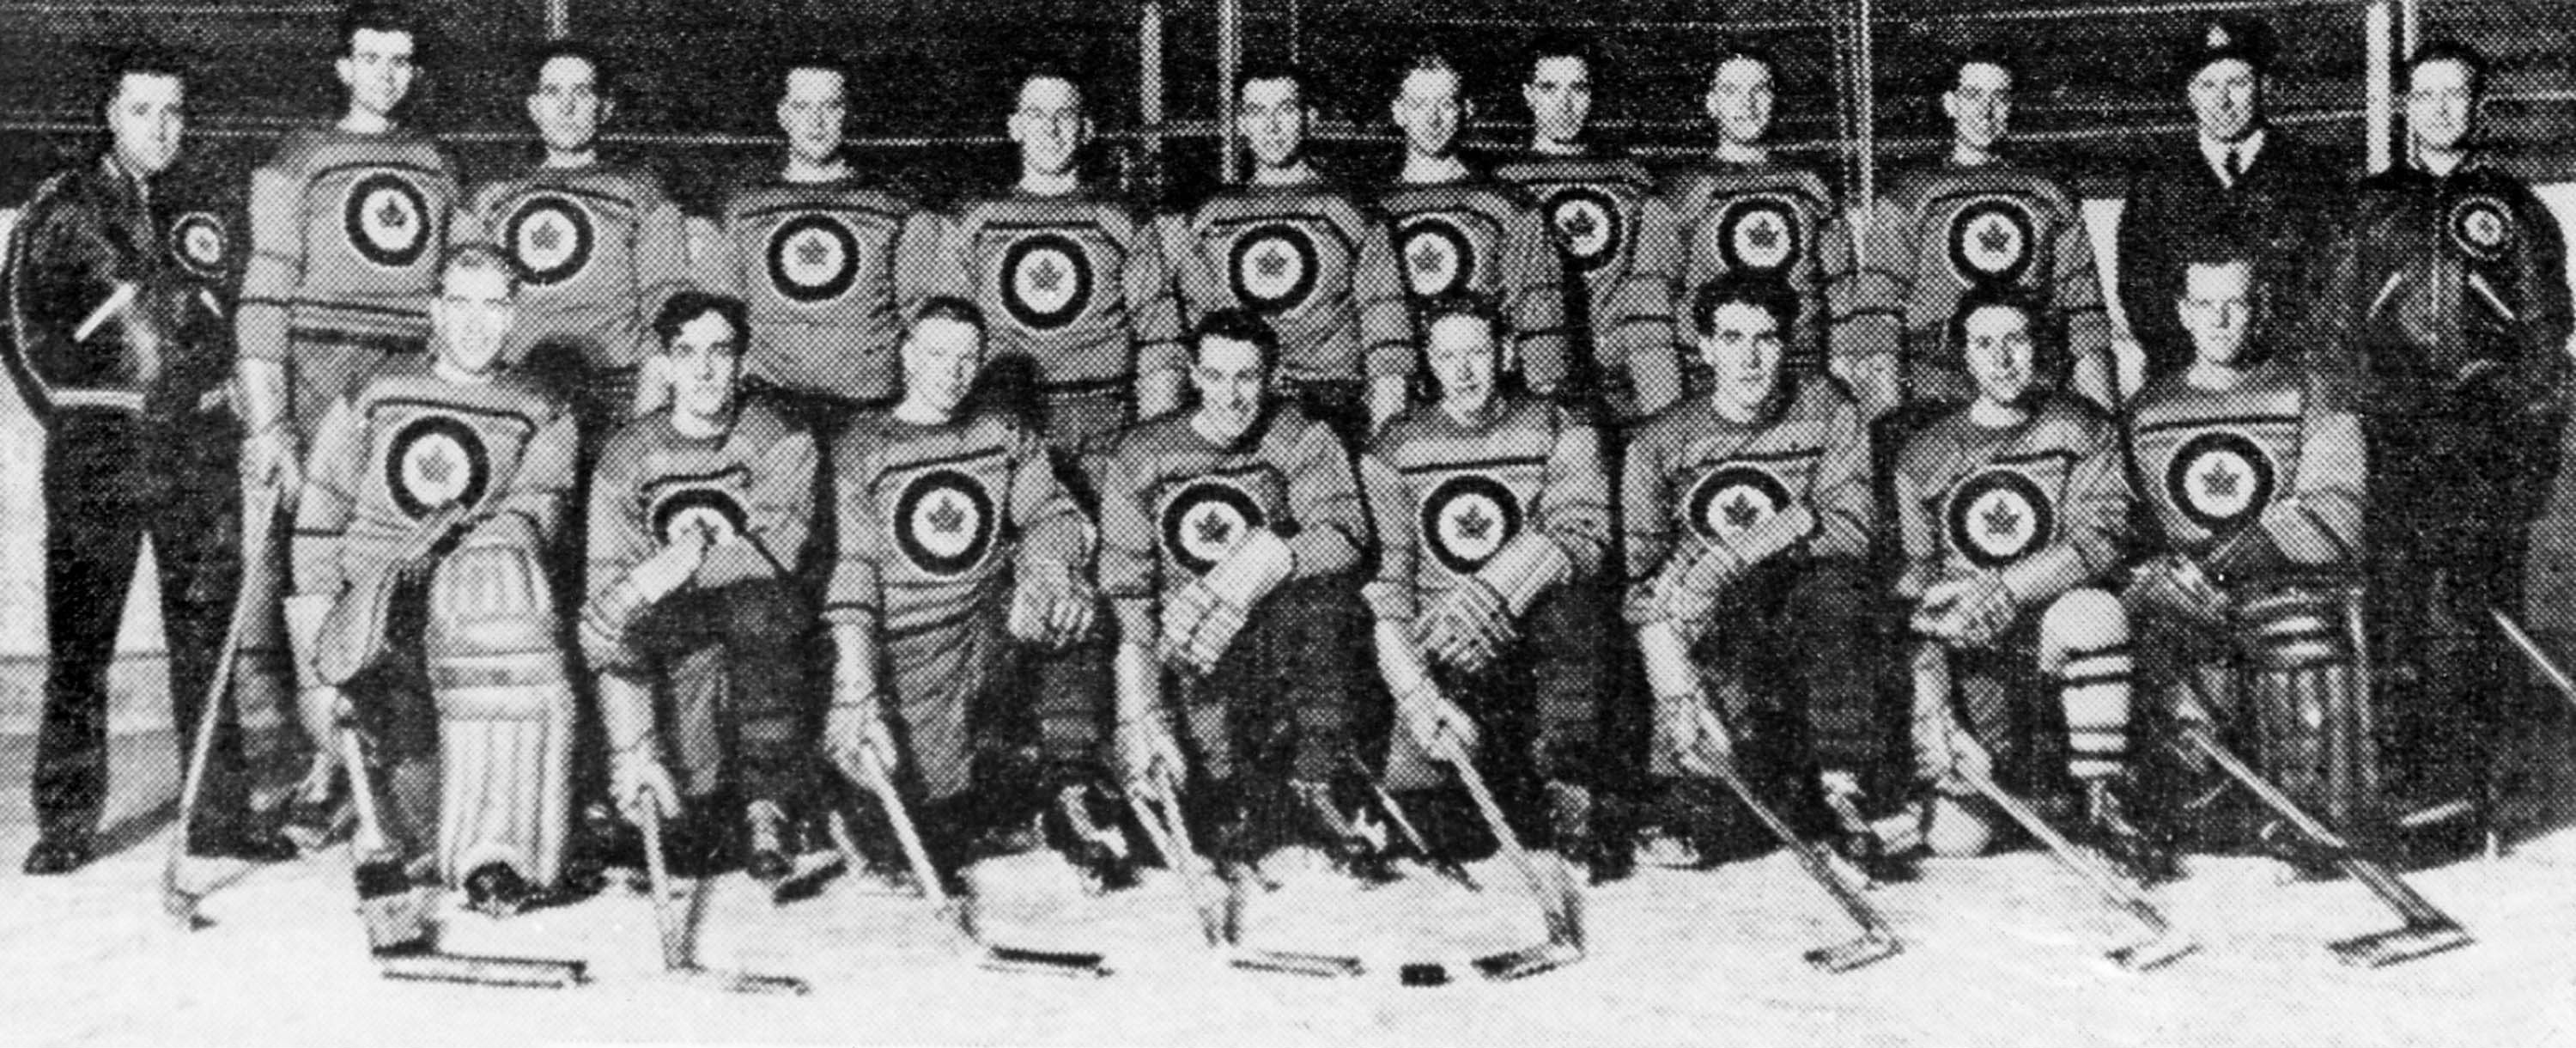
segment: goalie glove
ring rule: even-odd
[[[1165,661],[1205,674],[1212,671],[1247,621],[1250,609],[1294,573],[1295,556],[1286,543],[1267,530],[1251,531],[1224,561],[1181,589],[1165,607],[1161,626],[1160,657]]]

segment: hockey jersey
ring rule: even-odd
[[[251,255],[244,272],[237,322],[237,352],[247,358],[282,362],[292,340],[366,345],[393,352],[419,352],[427,333],[427,311],[461,194],[452,166],[430,139],[404,128],[370,135],[323,128],[296,132],[252,175],[250,213]]]
[[[2151,381],[2128,405],[2127,435],[2133,485],[2165,549],[2197,557],[2240,532],[2263,538],[2290,563],[2309,568],[2357,568],[2362,563],[2366,465],[2358,418],[2322,407],[2310,394],[2297,362],[2276,357],[2243,374],[2233,389],[2211,390],[2192,386],[2181,371]]]
[[[712,589],[743,581],[792,577],[800,570],[814,515],[818,476],[815,440],[763,402],[744,403],[732,427],[720,436],[701,438],[681,434],[667,409],[625,424],[604,444],[589,482],[587,532],[588,595],[595,600],[623,580],[629,571],[688,529],[704,529],[714,539],[692,582],[697,588]]]
[[[896,295],[895,272],[899,240],[914,208],[895,196],[852,179],[821,183],[795,183],[772,177],[735,190],[722,209],[722,284],[749,304],[752,337],[746,363],[749,375],[794,392],[820,394],[855,402],[885,401],[896,392],[900,368],[896,356],[904,325]]]
[[[1740,273],[1777,280],[1797,293],[1802,312],[1784,347],[1783,367],[1801,374],[1822,373],[1828,361],[1842,356],[1896,353],[1898,333],[1893,315],[1884,308],[1870,309],[1858,293],[1854,244],[1839,204],[1824,178],[1811,169],[1787,165],[1715,163],[1679,176],[1664,191],[1675,218],[1672,240],[1654,247],[1674,253],[1654,266],[1670,275],[1676,341],[1692,343],[1688,312],[1697,289],[1717,277]]]
[[[2072,360],[2110,361],[2110,328],[2092,249],[2077,199],[2050,176],[2004,161],[1968,167],[1946,162],[1899,175],[1874,204],[1868,228],[1862,283],[1852,303],[1854,310],[1892,310],[1902,315],[1908,358],[1955,371],[1965,370],[1959,348],[1946,344],[1945,328],[1963,294],[1972,287],[2001,285],[2034,295],[2051,310]]]
[[[1609,541],[1608,490],[1597,433],[1548,401],[1537,397],[1516,397],[1490,402],[1482,418],[1464,422],[1438,405],[1415,406],[1382,429],[1361,465],[1380,552],[1376,574],[1363,588],[1363,596],[1377,618],[1411,620],[1424,602],[1446,593],[1460,575],[1473,574],[1526,533],[1553,543],[1565,554],[1578,577],[1598,572]]]
[[[517,320],[503,354],[515,363],[540,344],[577,348],[582,362],[595,371],[631,371],[656,348],[649,323],[664,301],[691,282],[684,218],[651,173],[619,165],[568,169],[542,167],[477,189],[458,221],[457,239],[488,241],[511,255],[522,277]]]
[[[1627,157],[1596,154],[1557,156],[1531,153],[1497,167],[1496,177],[1531,192],[1555,242],[1564,274],[1564,314],[1575,354],[1589,352],[1605,400],[1617,418],[1636,419],[1662,409],[1680,397],[1679,351],[1673,335],[1670,279],[1639,251],[1639,243],[1670,238],[1671,211],[1654,193],[1654,178],[1640,162]]]
[[[1739,423],[1724,417],[1707,397],[1691,397],[1639,425],[1628,444],[1622,484],[1625,570],[1632,589],[1631,608],[1646,607],[1637,597],[1669,563],[1696,561],[1699,552],[1714,544],[1728,544],[1776,514],[1802,504],[1815,519],[1815,528],[1795,549],[1815,558],[1865,559],[1878,516],[1870,475],[1872,462],[1868,432],[1854,401],[1839,385],[1823,378],[1782,374],[1782,388],[1755,423]]]
[[[1534,388],[1553,390],[1563,382],[1568,370],[1562,269],[1545,223],[1533,201],[1506,184],[1480,178],[1440,184],[1391,184],[1382,191],[1377,204],[1393,223],[1393,245],[1407,291],[1416,305],[1443,294],[1480,295],[1499,306],[1517,348],[1524,375]]]
[[[2021,425],[1997,429],[1977,424],[1963,406],[1915,434],[1903,449],[1894,481],[1908,584],[1917,587],[1962,574],[1996,570],[2022,608],[2036,607],[2113,569],[2125,553],[2133,504],[2115,426],[2089,402],[2069,395],[2044,395]]]
[[[558,536],[572,487],[577,437],[574,419],[564,405],[527,380],[506,372],[481,383],[453,383],[434,374],[429,357],[393,357],[327,410],[310,448],[303,492],[297,504],[292,556],[296,593],[329,595],[376,576],[413,538],[420,521],[452,503],[488,520],[479,527],[504,529],[522,549],[543,550]]]
[[[1164,216],[1159,229],[1184,311],[1190,320],[1219,308],[1248,308],[1266,317],[1281,337],[1280,374],[1291,381],[1353,381],[1381,375],[1410,376],[1416,369],[1412,327],[1404,287],[1383,217],[1365,210],[1327,182],[1298,185],[1229,187],[1186,214]]]

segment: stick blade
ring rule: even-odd
[[[1096,952],[1045,950],[1005,946],[988,946],[978,966],[991,971],[1021,974],[1045,974],[1073,978],[1100,978],[1114,973],[1107,965],[1105,955]]]
[[[1270,971],[1324,978],[1357,978],[1366,972],[1365,963],[1356,957],[1260,949],[1246,949],[1238,952],[1229,961],[1235,967],[1250,970]]]
[[[2167,933],[2109,951],[2106,956],[2124,972],[2142,973],[2166,966],[2197,950],[2198,942],[2177,934]]]
[[[692,968],[670,970],[666,974],[670,979],[695,987],[723,992],[756,995],[803,996],[811,993],[811,986],[804,980],[796,977],[739,971]]]
[[[1812,949],[1802,955],[1806,963],[1816,970],[1833,974],[1848,972],[1898,955],[1904,951],[1900,940],[1880,935],[1866,935],[1849,941]]]
[[[424,951],[376,955],[382,976],[395,980],[439,982],[494,987],[565,989],[576,987],[588,981],[586,963],[576,960],[498,957]]]
[[[1584,952],[1573,945],[1557,942],[1550,942],[1516,950],[1479,957],[1470,965],[1483,977],[1492,981],[1512,981],[1540,974],[1570,965],[1583,959]]]
[[[2347,966],[2375,969],[2470,945],[2475,939],[2466,929],[2455,924],[2424,924],[2403,927],[2331,943],[2328,948]]]

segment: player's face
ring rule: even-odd
[[[2449,151],[2459,149],[2472,130],[2477,100],[2472,90],[2472,73],[2462,62],[2436,61],[2417,66],[2409,78],[2405,104],[2408,125],[2419,144],[2428,149]]]
[[[578,152],[590,148],[607,116],[611,105],[599,95],[595,69],[588,60],[564,54],[548,60],[539,72],[538,80],[527,101],[530,116],[548,148],[564,152]]]
[[[1425,348],[1426,359],[1439,383],[1443,405],[1464,415],[1482,411],[1493,397],[1499,365],[1497,346],[1491,325],[1480,317],[1453,315],[1442,317],[1431,326]]]
[[[985,349],[982,334],[973,324],[940,316],[918,322],[904,344],[902,360],[908,398],[942,414],[954,411],[966,398],[982,365]]]
[[[1080,95],[1073,85],[1061,79],[1043,78],[1027,81],[1019,92],[1018,107],[1008,121],[1009,138],[1018,145],[1024,170],[1052,175],[1064,173],[1072,167],[1077,151],[1088,136],[1089,126],[1083,112]]]
[[[1467,114],[1466,104],[1460,99],[1461,87],[1457,73],[1445,70],[1418,70],[1407,74],[1392,108],[1394,119],[1405,135],[1409,149],[1420,155],[1439,156],[1447,154]]]
[[[1767,400],[1776,389],[1784,337],[1772,312],[1747,303],[1725,303],[1712,311],[1710,332],[1700,338],[1703,360],[1711,370],[1717,396],[1727,403],[1749,408]]]
[[[1531,113],[1536,136],[1542,140],[1564,142],[1581,137],[1593,99],[1593,86],[1586,60],[1571,56],[1556,56],[1539,59],[1534,65],[1529,82],[1524,86],[1523,97]]]
[[[353,104],[378,116],[389,116],[407,95],[415,75],[413,37],[407,32],[358,29],[351,35],[348,53],[335,62],[339,79],[348,90]]]
[[[1249,81],[1243,86],[1237,131],[1243,136],[1256,159],[1266,167],[1283,167],[1294,163],[1302,152],[1307,114],[1296,82],[1287,79]]]
[[[2189,82],[2188,93],[2201,136],[2218,142],[2236,142],[2254,131],[2258,112],[2260,80],[2250,65],[2242,60],[2225,59],[2203,67]]]
[[[1964,326],[1964,354],[1969,371],[1978,388],[1980,398],[1999,405],[2018,405],[2030,391],[2035,380],[2036,349],[2028,318],[2017,308],[1988,306],[1967,316]]]
[[[706,312],[682,325],[665,349],[677,410],[698,419],[720,419],[730,412],[736,396],[739,370],[740,335],[722,313]]]
[[[440,351],[451,366],[471,374],[480,374],[494,367],[515,319],[515,301],[509,277],[497,267],[449,269],[442,278],[440,296],[432,306],[432,318]]]
[[[1212,335],[1202,340],[1191,369],[1191,380],[1200,397],[1199,415],[1216,436],[1229,440],[1248,431],[1259,416],[1265,401],[1269,376],[1258,347],[1250,343]]]
[[[2190,265],[2180,303],[2181,321],[2193,340],[2199,360],[2226,366],[2235,363],[2241,355],[2253,323],[2256,304],[2249,269],[2243,262],[2220,265]]]
[[[180,151],[184,129],[184,84],[176,77],[154,74],[129,74],[121,77],[106,110],[118,162],[131,174],[139,177],[159,174],[174,162]]]
[[[2012,105],[2013,77],[2007,70],[1989,63],[1972,63],[1960,68],[1954,87],[1943,95],[1944,110],[1952,120],[1955,140],[1958,144],[1981,150],[1992,148],[2007,135]]]
[[[793,153],[801,159],[818,164],[830,162],[841,150],[847,106],[846,85],[841,72],[824,69],[795,69],[788,73],[783,96],[777,106],[777,119]]]
[[[1724,62],[1716,71],[1705,103],[1724,140],[1731,143],[1749,145],[1761,142],[1769,134],[1775,106],[1774,79],[1771,69],[1765,62],[1740,58]]]

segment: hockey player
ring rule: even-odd
[[[1554,395],[1568,374],[1562,268],[1544,218],[1525,195],[1474,170],[1456,150],[1457,136],[1474,113],[1459,72],[1444,55],[1426,52],[1409,60],[1389,110],[1405,141],[1405,154],[1395,181],[1381,190],[1377,204],[1394,224],[1394,246],[1419,325],[1423,306],[1436,297],[1460,293],[1482,295],[1498,300],[1508,323],[1509,350],[1529,388],[1543,395]]]
[[[1527,151],[1495,168],[1496,178],[1534,194],[1543,221],[1551,228],[1563,268],[1563,310],[1569,341],[1565,399],[1576,404],[1600,403],[1610,419],[1633,420],[1656,412],[1680,397],[1679,358],[1669,336],[1670,294],[1663,277],[1648,270],[1637,244],[1655,236],[1650,228],[1671,218],[1654,196],[1654,177],[1641,162],[1587,138],[1586,125],[1597,86],[1592,50],[1569,40],[1548,40],[1535,47],[1522,95],[1532,114],[1532,140]],[[1596,388],[1579,388],[1588,379]]]
[[[1515,391],[1500,336],[1504,323],[1490,304],[1455,293],[1431,300],[1421,314],[1438,401],[1409,409],[1383,430],[1361,463],[1380,548],[1376,572],[1362,590],[1373,617],[1377,664],[1398,716],[1384,777],[1445,861],[1468,861],[1493,845],[1474,812],[1431,765],[1452,741],[1496,770],[1518,833],[1538,835],[1603,879],[1625,874],[1621,813],[1602,811],[1605,762],[1598,745],[1606,610],[1590,602],[1596,588],[1575,583],[1599,571],[1608,543],[1608,487],[1595,430],[1546,399]],[[1544,805],[1534,802],[1533,780],[1544,783]]]
[[[748,337],[747,310],[738,300],[685,290],[664,304],[651,325],[673,395],[667,408],[631,422],[606,442],[589,486],[587,596],[579,623],[583,649],[595,673],[611,763],[612,795],[632,818],[647,804],[705,830],[721,825],[718,769],[730,763],[742,812],[738,854],[754,878],[774,881],[789,872],[785,829],[808,771],[811,712],[801,668],[812,629],[812,605],[798,580],[814,510],[817,456],[812,436],[790,426],[775,407],[740,396],[740,356]],[[683,790],[668,772],[665,755],[677,755],[686,781]],[[712,847],[713,832],[687,835]]]
[[[1044,798],[996,794],[992,772],[974,766],[989,728],[978,714],[1001,702],[1027,701],[1007,661],[1014,643],[1060,644],[1087,632],[1097,599],[1085,575],[1096,545],[1091,526],[1058,484],[1042,439],[1010,414],[976,405],[967,396],[985,362],[984,322],[971,304],[951,297],[926,300],[901,346],[902,396],[892,409],[863,414],[833,441],[830,456],[839,525],[825,616],[837,655],[823,748],[843,764],[866,753],[917,791],[932,859],[953,874],[1027,822]]]
[[[1255,313],[1228,308],[1204,316],[1190,337],[1195,408],[1141,424],[1123,435],[1103,469],[1100,579],[1118,628],[1114,741],[1122,773],[1129,782],[1190,782],[1190,817],[1229,875],[1242,875],[1290,843],[1319,844],[1364,874],[1382,874],[1382,857],[1347,831],[1333,790],[1352,746],[1355,713],[1347,665],[1361,644],[1352,572],[1359,564],[1370,526],[1351,463],[1331,428],[1271,391],[1281,349],[1278,337]]]
[[[1877,512],[1869,478],[1870,446],[1860,410],[1848,393],[1824,375],[1791,371],[1784,362],[1802,307],[1799,291],[1774,278],[1741,271],[1705,284],[1691,298],[1688,316],[1712,379],[1710,389],[1644,422],[1629,446],[1624,481],[1629,620],[1636,630],[1655,710],[1649,771],[1662,786],[1656,837],[1682,846],[1681,858],[1707,863],[1731,851],[1732,802],[1721,802],[1708,782],[1710,746],[1736,751],[1751,781],[1813,800],[1898,797],[1897,783],[1884,782],[1894,735],[1877,699],[1876,668],[1881,653],[1867,563]],[[1726,738],[1705,739],[1700,707],[1712,707]],[[1874,852],[1865,839],[1845,838],[1856,859]]]
[[[2374,592],[2391,595],[2377,625],[2398,749],[2389,763],[2396,793],[2428,803],[2470,797],[2491,817],[2500,774],[2489,766],[2514,724],[2548,710],[2523,708],[2488,610],[2520,615],[2532,524],[2553,487],[2563,427],[2571,312],[2563,236],[2551,211],[2526,185],[2477,148],[2478,108],[2488,86],[2485,59],[2457,44],[2437,43],[2421,49],[2406,65],[2406,108],[2413,146],[2408,164],[2363,180],[2353,214],[2330,252],[2328,273],[2313,312],[2312,360],[2340,399],[2362,415],[2371,442]]]
[[[51,649],[32,785],[37,838],[24,863],[28,875],[68,874],[91,861],[109,776],[109,672],[128,588],[146,535],[153,544],[180,766],[186,769],[201,717],[216,717],[199,809],[185,830],[190,852],[274,861],[294,851],[252,814],[237,699],[222,709],[201,708],[215,674],[240,569],[234,459],[240,432],[223,391],[232,364],[225,319],[236,252],[220,210],[191,199],[171,175],[185,137],[187,76],[169,56],[138,50],[116,58],[102,84],[109,147],[42,183],[19,216],[0,281],[8,325],[0,340],[16,390],[44,428],[38,472],[43,516],[44,604]]]
[[[792,418],[824,439],[859,411],[892,404],[899,368],[894,358],[904,321],[896,298],[895,267],[900,236],[914,209],[899,197],[864,182],[841,152],[848,101],[849,68],[836,59],[810,55],[784,65],[776,119],[788,142],[784,163],[775,173],[733,189],[722,208],[721,272],[709,283],[741,297],[751,307],[752,341],[746,362],[749,378],[784,395]]]
[[[1382,217],[1363,208],[1318,172],[1305,151],[1307,130],[1314,117],[1307,75],[1291,66],[1257,65],[1247,70],[1237,88],[1239,131],[1248,142],[1254,164],[1249,185],[1222,189],[1187,213],[1165,217],[1161,229],[1186,316],[1197,320],[1224,308],[1253,310],[1281,339],[1275,390],[1300,404],[1306,414],[1333,427],[1347,446],[1356,446],[1404,406],[1416,364],[1404,284]]]
[[[428,333],[428,310],[460,193],[450,162],[429,138],[398,124],[395,115],[414,85],[418,24],[397,9],[360,2],[340,20],[335,71],[348,96],[344,116],[332,127],[295,131],[251,178],[250,250],[236,315],[237,410],[244,426],[241,461],[246,507],[261,504],[250,492],[300,490],[302,466],[323,413],[388,357],[418,356]],[[244,587],[256,616],[243,644],[253,654],[276,652],[287,646],[274,611],[288,589],[286,537],[270,520],[244,523]],[[330,781],[317,772],[333,763],[324,745],[306,799]]]
[[[1818,171],[1777,160],[1771,149],[1777,64],[1767,52],[1735,45],[1720,51],[1703,104],[1719,131],[1719,142],[1709,162],[1670,181],[1664,193],[1677,222],[1673,240],[1649,244],[1649,252],[1674,254],[1650,263],[1669,278],[1668,298],[1679,305],[1715,277],[1739,273],[1783,281],[1797,293],[1803,321],[1782,330],[1791,339],[1783,366],[1795,374],[1834,374],[1860,395],[1867,416],[1874,417],[1895,404],[1898,329],[1887,308],[1864,309],[1856,280],[1853,238],[1840,203]]]
[[[287,605],[309,730],[323,740],[356,730],[390,790],[398,838],[433,861],[441,884],[465,886],[471,905],[504,914],[555,898],[566,827],[574,700],[547,571],[573,479],[577,429],[568,408],[498,362],[514,316],[516,275],[509,258],[487,245],[469,245],[447,253],[431,310],[434,354],[390,359],[330,407],[317,430],[295,521],[295,593]]]
[[[1020,77],[1006,129],[1021,158],[1019,178],[1006,192],[970,201],[951,214],[924,213],[907,234],[897,275],[908,304],[939,294],[976,301],[990,325],[994,359],[1023,358],[1036,368],[1043,430],[1051,446],[1070,452],[1138,418],[1156,416],[1175,407],[1182,380],[1179,313],[1160,245],[1149,224],[1124,202],[1085,184],[1078,161],[1093,132],[1081,87],[1069,73],[1042,66]]]
[[[683,217],[651,171],[600,160],[596,139],[617,108],[609,68],[600,54],[586,44],[559,40],[542,46],[530,59],[527,111],[543,142],[543,160],[531,170],[478,187],[458,223],[459,240],[486,240],[510,253],[524,278],[519,318],[504,360],[563,387],[590,431],[603,436],[637,412],[637,372],[655,353],[648,312],[688,284],[690,276]]]
[[[2125,815],[2131,661],[2129,623],[2118,598],[2093,586],[2121,557],[2132,507],[2116,428],[2098,409],[2049,385],[2057,349],[2046,330],[2048,308],[2008,290],[1987,286],[1962,297],[1951,330],[1977,389],[1974,401],[1934,420],[1904,446],[1894,482],[1905,566],[1896,590],[1911,612],[1915,748],[1921,773],[1934,789],[1924,815],[1925,843],[1942,855],[1977,854],[1993,838],[1992,809],[1974,799],[1973,786],[1986,778],[2016,792],[2059,793],[2062,781],[2045,764],[2058,748],[2043,736],[2054,723],[2066,726],[2065,769],[2080,788],[2086,835],[2099,850],[2144,881],[2168,875],[2171,861]],[[2051,692],[2063,714],[2062,723],[2033,700]]]
[[[2133,569],[2124,596],[2143,638],[2144,664],[2164,706],[2186,717],[2227,719],[2212,726],[2236,737],[2268,777],[2304,804],[2347,826],[2376,813],[2373,713],[2355,678],[2352,624],[2363,557],[2364,453],[2357,417],[2318,402],[2296,357],[2280,352],[2253,258],[2232,243],[2185,249],[2185,280],[2174,307],[2197,352],[2191,367],[2150,380],[2128,407],[2127,433],[2134,489],[2145,504],[2157,553]],[[2231,844],[2225,825],[2209,824],[2211,843]]]
[[[2020,72],[2012,59],[1998,52],[1972,49],[1950,63],[1951,85],[1941,100],[1954,132],[1950,151],[1940,162],[1895,176],[1874,204],[1867,231],[1866,270],[1855,303],[1901,312],[1905,344],[1900,369],[1899,404],[1916,406],[1897,424],[1901,432],[1974,397],[1974,382],[1942,334],[1963,294],[1981,288],[2004,288],[2031,296],[2047,310],[2046,325],[2063,333],[2071,363],[2070,388],[2107,410],[2118,404],[2108,322],[2091,247],[2076,198],[2054,179],[2002,155]]]

